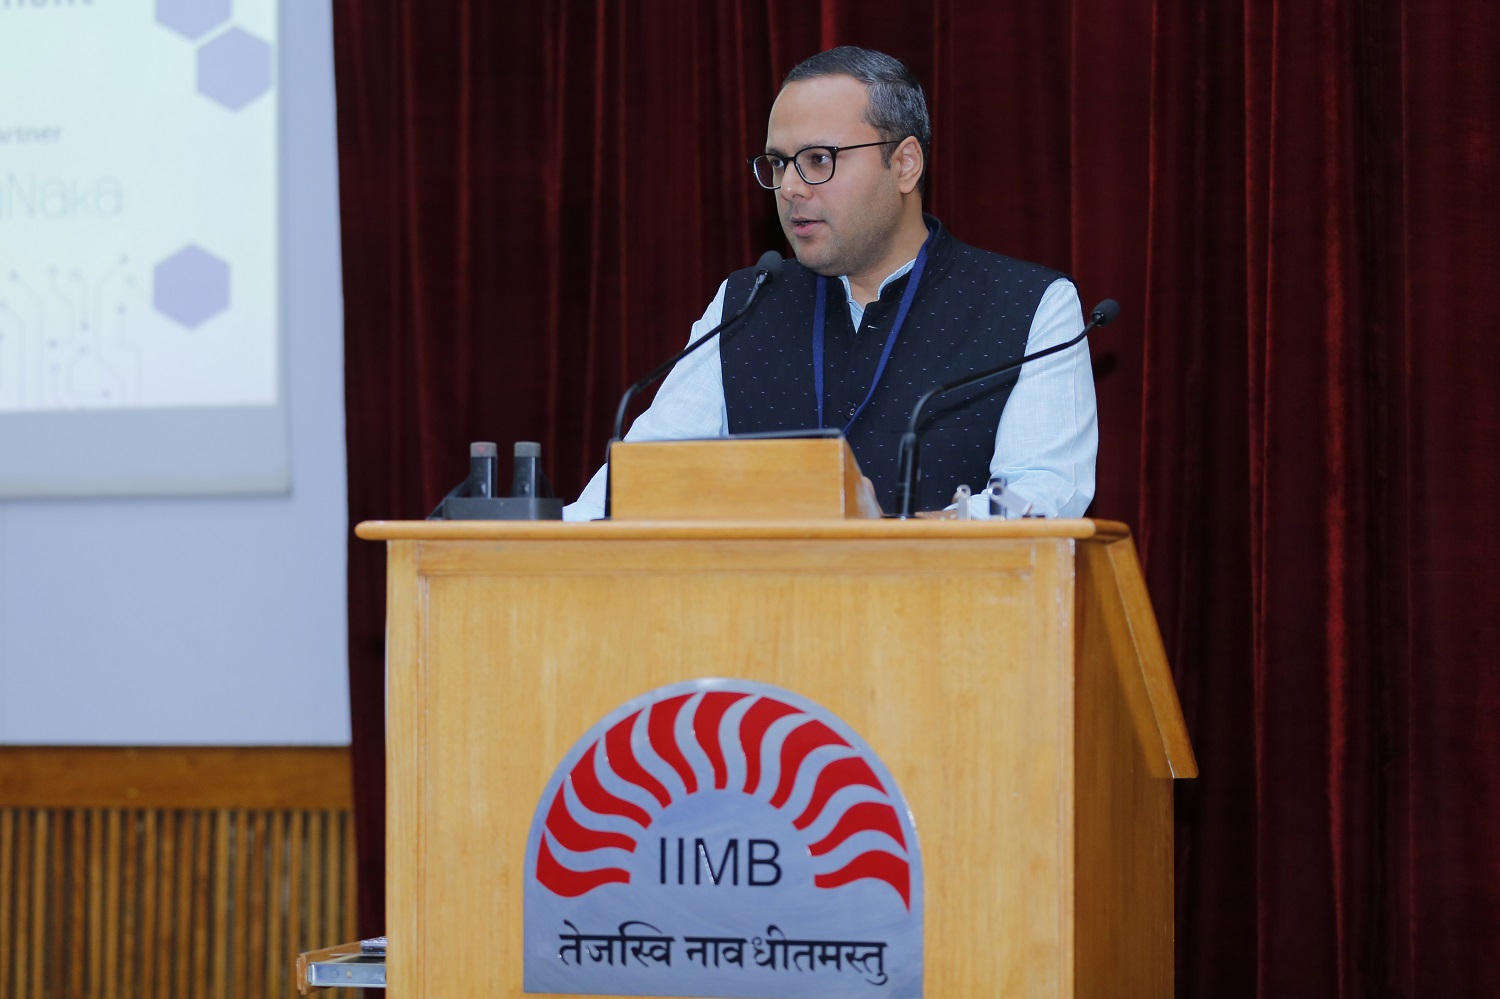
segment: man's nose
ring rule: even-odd
[[[783,173],[779,192],[784,199],[790,201],[796,198],[804,198],[809,195],[811,186],[805,182],[793,164],[789,163]]]

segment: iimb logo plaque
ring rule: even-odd
[[[554,773],[533,816],[527,848],[524,912],[524,983],[526,991],[649,995],[914,999],[922,994],[922,866],[916,831],[904,800],[886,768],[857,734],[820,706],[780,688],[745,681],[705,679],[663,687],[627,703],[600,721],[576,744]]]

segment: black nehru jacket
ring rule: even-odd
[[[925,216],[933,238],[915,299],[872,399],[846,434],[864,473],[873,481],[879,501],[888,512],[896,507],[899,443],[916,400],[931,387],[1022,357],[1035,313],[1046,289],[1063,274],[1043,267],[974,248],[954,239],[935,218]],[[805,430],[819,426],[811,355],[817,275],[793,260],[788,260],[749,318],[725,332],[720,352],[730,434]],[[918,510],[946,507],[960,483],[979,489],[987,483],[1000,414],[1020,373],[1015,372],[979,386],[936,398],[924,411]],[[852,327],[843,281],[828,280],[824,357],[824,425],[842,430],[868,393],[910,276],[891,282],[866,310],[858,333]],[[754,268],[738,271],[728,279],[725,303],[743,302],[754,278]]]

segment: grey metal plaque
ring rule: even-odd
[[[767,684],[731,679],[702,679],[661,687],[629,702],[600,720],[561,761],[538,803],[528,837],[524,894],[524,985],[527,992],[630,995],[916,999],[922,995],[923,897],[921,856],[914,822],[895,781],[867,744],[841,720],[806,698]]]

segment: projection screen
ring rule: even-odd
[[[289,488],[284,356],[279,322],[277,8],[270,0],[0,0],[0,497],[281,492]]]

